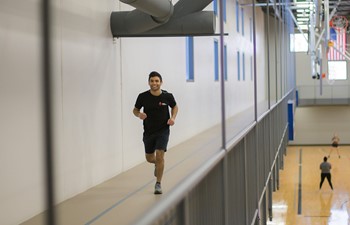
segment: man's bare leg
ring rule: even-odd
[[[146,154],[146,160],[150,163],[156,164],[155,165],[155,173],[154,175],[156,176],[157,180],[155,187],[155,191],[154,194],[162,194],[161,183],[162,178],[164,169],[164,157],[165,151],[163,150],[156,150],[155,153],[151,154]]]
[[[157,178],[157,182],[161,182],[162,176],[163,176],[164,166],[164,150],[156,150],[155,153],[150,154],[146,154],[146,158],[147,162],[154,164],[155,164],[156,169],[155,170],[155,175]]]
[[[156,167],[156,172],[157,182],[161,182],[164,170],[164,154],[165,154],[164,150],[158,150],[154,151],[156,152],[156,157],[155,161]]]
[[[147,162],[155,164],[155,160],[156,162],[155,157],[155,153],[147,154],[147,152],[145,156],[147,161]]]

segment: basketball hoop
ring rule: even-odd
[[[346,17],[344,16],[333,16],[329,23],[331,27],[337,31],[338,32],[346,31],[346,29],[348,26],[348,21]]]

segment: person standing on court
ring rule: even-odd
[[[331,145],[332,147],[328,156],[329,159],[331,155],[332,152],[334,148],[335,149],[336,149],[339,159],[340,157],[339,151],[338,147],[340,139],[339,138],[337,134],[338,133],[334,133],[334,134],[332,138],[332,143]]]
[[[330,172],[331,168],[331,164],[328,162],[327,161],[328,158],[325,156],[322,163],[320,165],[321,175],[320,188],[319,186],[320,190],[325,179],[326,177],[327,179],[329,184],[332,190],[333,190],[333,186],[331,180],[331,174]]]
[[[154,194],[162,194],[161,182],[164,169],[164,156],[166,151],[170,133],[170,129],[169,126],[175,125],[175,121],[178,111],[178,107],[174,97],[171,93],[161,89],[162,82],[162,77],[157,71],[152,71],[149,75],[148,82],[150,89],[139,94],[136,101],[133,111],[134,115],[143,121],[144,132],[143,133],[143,139],[145,150],[145,155],[147,162],[155,164],[154,176],[156,177],[156,181]],[[169,115],[169,106],[171,108],[171,112]],[[140,111],[142,107],[144,111]]]

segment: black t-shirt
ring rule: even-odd
[[[144,134],[149,135],[165,129],[169,129],[167,122],[170,117],[169,110],[168,106],[172,108],[177,104],[172,94],[164,90],[162,92],[159,96],[155,96],[151,94],[149,90],[139,94],[135,104],[135,108],[139,109],[144,108],[143,111],[147,114],[147,118],[143,121],[144,129]]]

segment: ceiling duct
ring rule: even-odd
[[[117,33],[113,33],[113,36],[118,37],[128,37],[132,36],[137,37],[158,36],[196,36],[201,35],[199,36],[212,35],[215,31],[215,14],[211,11],[202,11],[194,13],[181,17],[175,18],[170,20],[165,24],[156,28],[139,33],[135,33],[132,35],[129,31],[125,30],[121,30],[119,29]],[[117,17],[121,14],[112,14],[112,19],[118,21]]]
[[[168,21],[173,12],[173,7],[172,3],[168,0],[119,0],[122,2],[128,4],[145,13],[151,16],[156,22],[161,23]]]
[[[112,12],[111,18],[111,28],[113,35],[117,30],[117,33],[127,33],[131,35],[134,34],[141,33],[159,26],[168,21],[171,16],[173,12],[173,6],[171,2],[167,0],[120,0],[123,2],[132,6],[136,8],[136,9],[132,11]]]
[[[163,23],[156,22],[151,16],[138,10],[134,10],[130,12],[112,12],[110,19],[110,24],[113,36],[115,37],[128,36],[133,36],[134,34],[138,34],[152,29],[157,27],[163,24]]]
[[[175,4],[174,8],[174,12],[173,17],[179,17],[183,16],[196,12],[201,11],[210,4],[213,0],[180,0]]]
[[[136,37],[159,36],[183,36],[188,35],[195,36],[212,35],[215,31],[215,16],[213,11],[201,11],[213,1],[211,0],[181,0],[176,3],[174,8],[169,0],[120,0],[123,2],[131,5],[137,9],[130,11],[112,12],[110,20],[110,24],[113,37]]]

